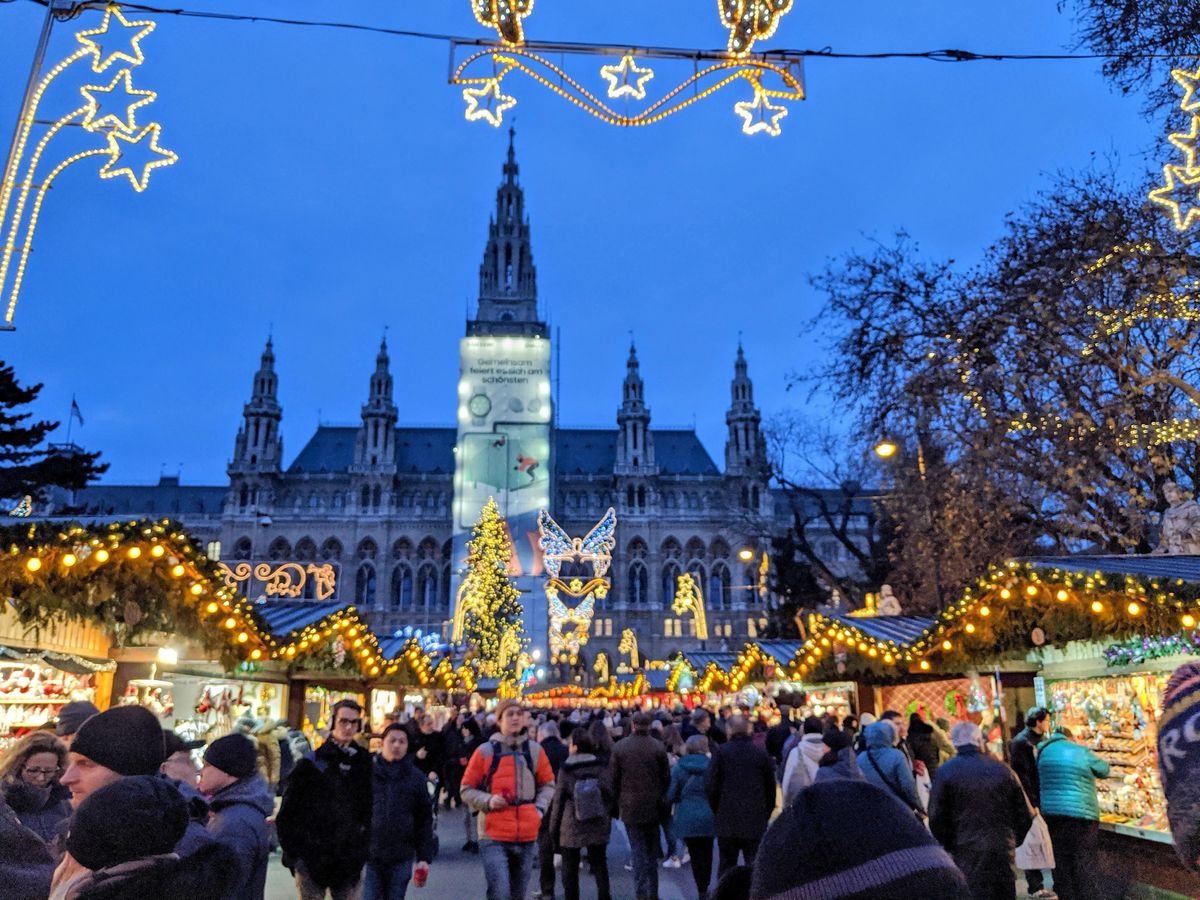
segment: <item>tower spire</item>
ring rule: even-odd
[[[731,403],[726,415],[728,433],[725,450],[726,464],[726,475],[760,477],[765,467],[766,458],[765,447],[760,428],[761,414],[754,404],[752,382],[748,374],[748,366],[740,338],[734,365],[734,376],[731,382]]]
[[[547,336],[547,326],[538,318],[536,272],[532,256],[530,223],[525,211],[523,190],[518,181],[519,169],[515,154],[515,129],[510,128],[506,159],[502,169],[503,178],[497,190],[495,210],[489,222],[488,239],[480,269],[479,295],[476,318],[468,322],[468,335],[530,335]]]
[[[630,351],[627,361],[627,371],[622,390],[622,403],[617,414],[619,430],[616,452],[615,471],[618,475],[653,474],[657,471],[654,460],[654,441],[649,429],[650,411],[645,402],[644,387],[635,345],[631,337]]]
[[[279,472],[282,459],[282,442],[279,429],[283,411],[278,401],[278,384],[272,338],[268,336],[260,361],[260,367],[253,377],[251,396],[243,410],[243,423],[236,437],[234,455],[230,465],[230,472]]]
[[[356,439],[354,465],[351,471],[375,473],[394,469],[395,455],[395,426],[397,418],[397,410],[393,400],[393,378],[390,372],[390,363],[385,332],[377,354],[375,369],[370,378],[367,403],[361,408],[362,424]]]

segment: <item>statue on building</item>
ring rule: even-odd
[[[1169,506],[1162,516],[1159,545],[1154,552],[1164,554],[1200,554],[1200,505],[1174,482],[1170,480],[1164,487],[1164,494]]]

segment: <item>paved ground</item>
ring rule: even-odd
[[[462,815],[458,810],[443,811],[440,817],[439,832],[441,851],[431,868],[430,879],[425,889],[418,889],[410,885],[409,900],[483,900],[486,894],[486,886],[478,856],[465,853],[459,849],[465,840]],[[635,897],[631,874],[623,868],[628,861],[628,850],[620,836],[615,833],[609,848],[609,862],[612,896],[617,900]],[[685,866],[678,870],[660,870],[659,897],[663,900],[694,900],[696,894],[689,867]],[[267,900],[294,900],[296,893],[288,871],[284,869],[277,854],[272,857],[266,894]],[[595,900],[596,894],[594,882],[588,874],[581,877],[582,898]],[[529,889],[537,889],[536,870]],[[562,898],[561,880],[557,886],[557,897]]]

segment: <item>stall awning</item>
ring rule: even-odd
[[[936,620],[934,617],[920,616],[890,616],[856,617],[843,613],[825,613],[825,618],[838,622],[844,626],[855,628],[879,642],[893,642],[899,646],[915,643],[933,626]]]
[[[271,635],[278,638],[298,632],[346,609],[348,604],[337,601],[318,602],[308,601],[291,601],[271,600],[255,604],[253,608]]]
[[[1040,568],[1058,568],[1081,573],[1098,572],[1109,574],[1135,575],[1153,578],[1176,579],[1200,584],[1200,555],[1151,555],[1096,555],[1062,556],[1027,558],[1019,561]]]

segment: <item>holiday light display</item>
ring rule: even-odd
[[[575,664],[580,648],[588,642],[596,601],[604,599],[610,590],[610,581],[606,578],[615,544],[616,512],[610,507],[600,521],[582,538],[570,538],[544,508],[538,514],[539,545],[548,577],[544,586],[549,610],[549,649],[551,662]],[[590,566],[591,572],[587,580],[576,576],[567,581],[561,577],[564,562],[576,566]],[[572,605],[559,598],[564,595]]]
[[[252,568],[250,563],[243,561],[232,564],[219,563],[218,567],[228,587],[240,590],[248,595],[252,592],[249,582],[252,574],[263,586],[263,592],[266,597],[297,598],[302,596],[311,578],[314,600],[323,601],[332,598],[336,592],[336,572],[332,564],[288,562],[276,565],[261,562]]]
[[[518,659],[525,645],[520,594],[508,575],[508,565],[513,552],[504,522],[494,498],[488,498],[467,547],[467,572],[460,589],[458,607],[461,611],[461,634],[453,639],[465,641],[475,654],[475,664],[480,676],[499,678],[503,682],[516,681]]]
[[[504,112],[516,105],[516,96],[502,92],[504,79],[516,71],[609,125],[628,127],[651,126],[740,80],[752,86],[751,98],[735,102],[734,112],[743,118],[743,133],[779,136],[787,107],[771,100],[802,100],[805,96],[798,54],[751,54],[754,44],[773,35],[782,17],[791,9],[792,0],[719,0],[720,23],[729,31],[726,53],[645,48],[637,52],[643,57],[688,62],[693,68],[691,75],[652,101],[645,85],[657,75],[653,69],[636,64],[633,49],[622,54],[618,62],[601,66],[600,75],[608,83],[606,100],[643,101],[646,105],[638,111],[617,111],[580,83],[563,67],[547,58],[552,54],[560,58],[611,54],[611,49],[594,45],[527,42],[523,23],[533,10],[533,0],[472,0],[472,9],[479,24],[496,30],[500,42],[486,49],[475,50],[482,42],[451,40],[453,60],[462,47],[468,56],[453,69],[450,84],[463,86],[466,119],[500,126]],[[763,81],[778,81],[778,87],[767,87]],[[483,66],[490,70],[483,74],[473,73]]]
[[[628,654],[630,658],[630,667],[634,669],[638,668],[640,660],[636,633],[630,628],[625,628],[622,632],[618,648],[618,653]]]
[[[1172,71],[1172,76],[1185,90],[1179,107],[1185,112],[1192,114],[1189,131],[1172,133],[1167,140],[1184,155],[1184,165],[1167,164],[1163,168],[1164,185],[1148,192],[1150,201],[1162,206],[1170,213],[1175,230],[1182,232],[1191,228],[1200,217],[1200,168],[1196,167],[1197,136],[1200,128],[1200,102],[1195,95],[1200,84],[1200,69],[1194,72],[1177,69]]]
[[[137,112],[155,100],[154,92],[133,88],[132,69],[145,61],[140,42],[154,30],[155,23],[148,20],[128,21],[116,5],[107,6],[100,26],[80,31],[75,35],[80,47],[49,70],[35,86],[21,112],[17,132],[0,188],[0,297],[7,293],[4,324],[11,328],[45,195],[59,174],[84,159],[106,157],[99,171],[100,178],[127,177],[135,192],[146,190],[152,170],[175,163],[178,155],[158,143],[162,127],[157,123],[138,124]],[[53,83],[75,64],[88,59],[93,73],[103,73],[118,62],[124,66],[105,84],[87,84],[79,88],[83,104],[51,121],[39,117],[41,100]],[[71,153],[43,172],[38,169],[54,137],[68,133],[69,126],[79,126],[86,133],[103,137],[104,145]],[[134,147],[151,158],[135,165],[127,160]],[[46,128],[25,160],[35,125]]]
[[[689,571],[677,576],[677,585],[672,604],[672,609],[678,616],[689,612],[694,616],[696,637],[702,641],[708,640],[708,631],[702,591]]]

